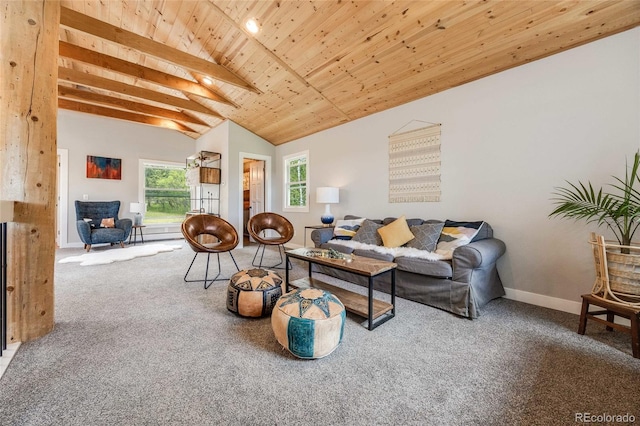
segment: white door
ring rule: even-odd
[[[68,226],[68,149],[57,149],[57,157],[58,163],[56,181],[56,188],[57,192],[56,197],[56,243],[57,247],[64,248],[68,246],[68,239],[67,234]]]
[[[256,214],[264,212],[264,199],[265,189],[264,168],[265,162],[260,160],[261,161],[254,161],[250,163],[250,217]]]
[[[261,160],[256,160],[249,163],[250,169],[250,205],[249,218],[259,213],[264,212],[265,198],[265,162]]]
[[[61,239],[60,218],[61,214],[60,197],[61,192],[60,187],[61,162],[61,157],[59,153],[57,155],[57,161],[56,184],[56,217],[55,221],[56,225],[56,248],[61,248]]]

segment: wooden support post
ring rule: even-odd
[[[33,340],[50,332],[54,325],[54,308],[53,283],[55,255],[57,146],[57,103],[58,51],[60,4],[55,0],[0,0],[0,199],[15,200],[14,222],[8,225],[8,343]]]

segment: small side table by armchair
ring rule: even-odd
[[[131,239],[133,235],[133,245],[135,245],[137,241],[137,237],[138,229],[140,233],[141,243],[144,244],[143,229],[146,225],[133,225],[132,228],[129,238],[129,242],[127,243],[131,244]]]

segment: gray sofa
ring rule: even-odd
[[[481,307],[493,299],[504,296],[505,292],[496,267],[496,261],[507,251],[504,242],[493,237],[493,231],[490,225],[485,222],[470,243],[454,250],[451,260],[431,260],[402,256],[394,258],[389,254],[361,248],[346,247],[333,240],[333,228],[314,229],[311,236],[316,248],[332,248],[341,252],[395,262],[397,266],[396,279],[396,295],[400,297],[442,309],[470,319],[479,317]],[[366,279],[346,272],[317,266],[316,271],[362,285],[367,285]],[[390,289],[390,278],[386,277],[373,283],[376,289],[388,293]],[[436,223],[443,222],[436,220],[408,219],[408,223],[418,225],[425,223]],[[385,225],[392,222],[395,218],[373,221]],[[347,215],[344,220],[355,219],[359,217]]]

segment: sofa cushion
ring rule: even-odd
[[[493,231],[491,227],[487,222],[483,222],[478,232],[474,237],[471,242],[479,241],[480,240],[489,238],[493,238]]]
[[[344,218],[344,220],[348,220],[361,219],[365,220],[366,218],[360,216],[350,215],[345,215]],[[373,221],[374,223],[383,224],[383,221],[379,219],[367,219]]]
[[[125,237],[125,232],[123,229],[115,228],[96,228],[91,231],[91,243],[112,243],[124,241]]]
[[[406,244],[407,247],[434,252],[444,225],[443,221],[438,223],[426,223],[416,226],[411,226],[410,230],[415,237]]]
[[[436,247],[436,251],[441,254],[452,253],[455,248],[465,245],[471,242],[478,233],[484,222],[480,221],[472,222],[461,222],[446,220]]]
[[[347,246],[338,244],[334,244],[330,241],[325,243],[321,244],[320,248],[325,249],[333,249],[335,250],[343,253],[350,254],[354,251],[354,248]]]
[[[440,260],[431,260],[409,257],[400,256],[395,258],[394,262],[398,265],[398,270],[400,270],[428,276],[443,278],[452,278],[452,266],[450,261]]]
[[[401,216],[401,217],[387,225],[377,229],[382,239],[383,245],[386,247],[399,247],[414,239],[414,235],[410,230],[406,220],[405,216]]]
[[[347,240],[352,239],[360,227],[362,223],[365,219],[361,218],[360,219],[344,220],[337,220],[334,228],[333,237],[335,239],[340,239]]]
[[[382,239],[377,230],[383,226],[374,222],[366,218],[352,239],[354,241],[366,244],[382,245]]]
[[[414,226],[416,226],[424,223],[425,222],[423,219],[417,218],[413,218],[409,219],[405,219],[409,227]],[[396,220],[398,219],[394,217],[388,217],[384,219],[380,222],[384,225],[387,225]]]
[[[355,249],[353,252],[354,255],[366,257],[375,259],[380,260],[392,262],[394,261],[394,256],[390,254],[377,252],[372,250],[360,249]]]

